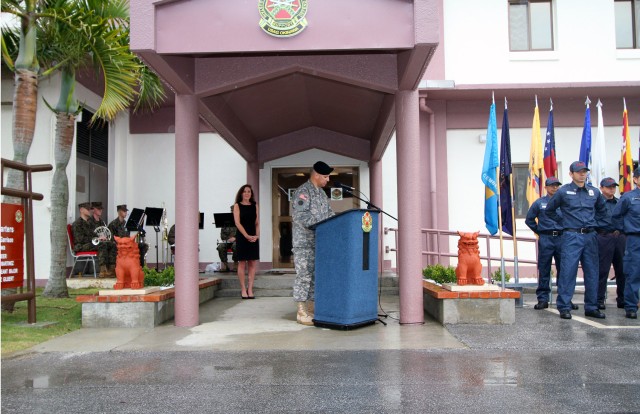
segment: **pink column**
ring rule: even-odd
[[[421,234],[421,189],[425,184],[420,181],[419,169],[423,164],[420,159],[419,109],[419,99],[417,90],[411,91],[399,91],[396,95],[396,134],[397,156],[398,202],[398,251],[400,272],[399,276],[400,324],[424,324],[423,295],[421,265],[421,249],[422,245]]]
[[[381,160],[373,160],[369,162],[370,184],[370,199],[373,204],[381,209],[384,209],[382,205],[382,164]],[[378,236],[379,244],[379,261],[378,259],[379,272],[384,271],[384,240],[383,233],[384,213],[379,213],[379,232]]]
[[[198,233],[199,211],[199,165],[198,161],[199,143],[199,122],[198,99],[193,95],[184,95],[176,94],[175,110],[176,126],[175,151],[175,199],[176,209],[175,288],[175,325],[182,327],[191,327],[199,324],[199,310]]]
[[[257,202],[261,204],[259,200],[259,166],[257,162],[253,161],[247,161],[247,180],[246,182],[252,186],[254,192],[254,196]]]

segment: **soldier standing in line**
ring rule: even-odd
[[[315,232],[308,227],[336,214],[330,208],[329,199],[323,189],[329,181],[329,175],[334,169],[320,160],[313,165],[309,180],[296,189],[292,202],[293,212],[293,247],[294,263],[296,271],[293,293],[294,300],[297,304],[297,322],[304,325],[313,325],[314,284],[315,272]]]
[[[552,259],[555,259],[556,274],[559,275],[561,260],[561,238],[563,230],[561,225],[547,216],[546,212],[547,204],[557,191],[561,183],[556,177],[548,177],[545,182],[547,195],[536,200],[531,206],[526,216],[525,223],[533,232],[539,236],[538,241],[538,286],[536,291],[538,303],[534,305],[534,309],[539,310],[544,309],[549,307],[550,292],[551,268]]]
[[[637,314],[639,298],[640,282],[640,187],[640,167],[634,170],[633,181],[636,187],[634,190],[625,192],[616,205],[613,212],[613,218],[622,220],[622,229],[626,236],[626,245],[623,266],[625,277],[624,299],[625,317],[631,319],[637,319]]]
[[[100,264],[100,273],[98,277],[103,278],[115,277],[116,247],[114,240],[103,240],[101,239],[97,246],[99,262]],[[92,216],[89,221],[92,224],[94,232],[97,227],[106,227],[106,223],[103,221],[102,216],[103,209],[102,202],[91,202]]]
[[[578,262],[581,262],[585,286],[584,303],[585,316],[601,319],[607,317],[598,308],[597,304],[598,282],[598,246],[595,230],[597,226],[596,215],[605,214],[605,203],[599,190],[586,182],[588,170],[585,163],[580,161],[575,161],[570,166],[571,183],[563,185],[549,201],[546,210],[549,217],[562,225],[563,229],[562,241],[561,266],[558,281],[558,291],[556,305],[562,319],[571,319],[571,300],[574,295],[578,268]],[[560,207],[562,212],[561,218],[557,211]]]
[[[234,271],[229,267],[228,260],[228,249],[231,248],[232,252],[232,260],[235,264],[237,260],[236,255],[236,236],[237,228],[234,226],[227,226],[221,228],[221,237],[222,243],[218,244],[217,249],[221,262],[224,266],[224,270],[220,271],[227,272]],[[231,206],[231,212],[233,212],[233,206]]]
[[[618,185],[614,179],[609,176],[601,180],[600,186],[600,190],[605,201],[606,213],[597,217],[598,228],[597,233],[599,257],[598,309],[606,309],[605,300],[610,270],[613,263],[617,289],[617,302],[618,308],[624,308],[624,288],[625,280],[623,270],[623,259],[626,241],[625,235],[621,234],[619,229],[621,226],[618,219],[613,219],[612,213],[619,200],[614,195]]]

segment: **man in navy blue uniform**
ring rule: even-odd
[[[633,181],[636,186],[635,190],[629,191],[624,193],[615,207],[613,213],[613,217],[617,219],[622,219],[622,228],[626,236],[626,244],[625,253],[623,261],[623,267],[625,275],[624,306],[626,313],[626,317],[632,319],[637,319],[637,314],[639,298],[640,282],[640,190],[638,187],[640,184],[640,168],[636,168],[633,175]]]
[[[605,214],[605,202],[599,190],[586,182],[588,170],[584,162],[576,161],[570,165],[570,174],[572,182],[561,187],[549,201],[546,210],[549,217],[562,225],[563,229],[562,241],[561,266],[558,281],[558,292],[556,305],[562,319],[571,319],[571,302],[575,289],[578,267],[578,262],[582,264],[585,289],[584,300],[585,316],[602,319],[606,316],[597,308],[598,280],[598,247],[595,229],[597,226],[595,217],[596,213]],[[561,207],[562,217],[556,211]]]
[[[538,286],[536,291],[538,303],[533,308],[537,310],[548,308],[549,306],[551,270],[552,259],[555,259],[556,274],[559,274],[561,261],[561,238],[563,230],[561,225],[547,216],[546,212],[547,204],[557,191],[561,183],[556,177],[550,177],[546,179],[545,184],[547,195],[536,200],[531,206],[526,217],[525,223],[533,232],[539,236],[538,243]],[[560,216],[560,208],[557,211]]]
[[[619,200],[614,195],[618,185],[612,177],[607,177],[601,180],[600,186],[600,190],[605,200],[606,214],[597,216],[597,235],[599,255],[598,309],[606,309],[605,303],[607,288],[607,284],[611,267],[613,265],[617,288],[617,303],[619,308],[624,308],[624,286],[625,282],[623,270],[623,259],[625,247],[625,236],[620,231],[621,224],[617,223],[620,220],[613,220],[612,215],[613,211]]]

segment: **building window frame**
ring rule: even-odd
[[[616,49],[640,49],[640,0],[614,0],[614,6],[616,35]],[[625,26],[630,25],[631,34],[625,33],[625,28],[621,27],[620,24],[624,20]],[[631,6],[626,10],[622,9],[624,5]],[[628,38],[630,34],[631,39]]]
[[[553,0],[508,0],[509,47],[511,52],[555,51],[554,28]],[[540,14],[548,11],[548,27],[539,27],[541,22],[545,21],[545,18],[541,18]],[[515,25],[520,14],[523,25]],[[545,42],[545,46],[539,46],[535,43]],[[521,37],[526,36],[526,39],[517,41],[516,40]],[[523,11],[527,14],[524,18]],[[547,10],[543,8],[546,4]]]

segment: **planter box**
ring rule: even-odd
[[[423,288],[424,308],[427,313],[443,324],[513,324],[515,320],[515,300],[520,298],[520,292],[511,289],[483,290],[479,286],[476,291],[451,291],[428,281],[423,281]]]
[[[174,318],[175,310],[175,287],[146,294],[120,295],[111,293],[107,295],[80,295],[75,299],[82,304],[82,327],[87,328],[152,328]],[[200,279],[199,286],[199,303],[203,303],[214,298],[222,280],[216,278]]]

